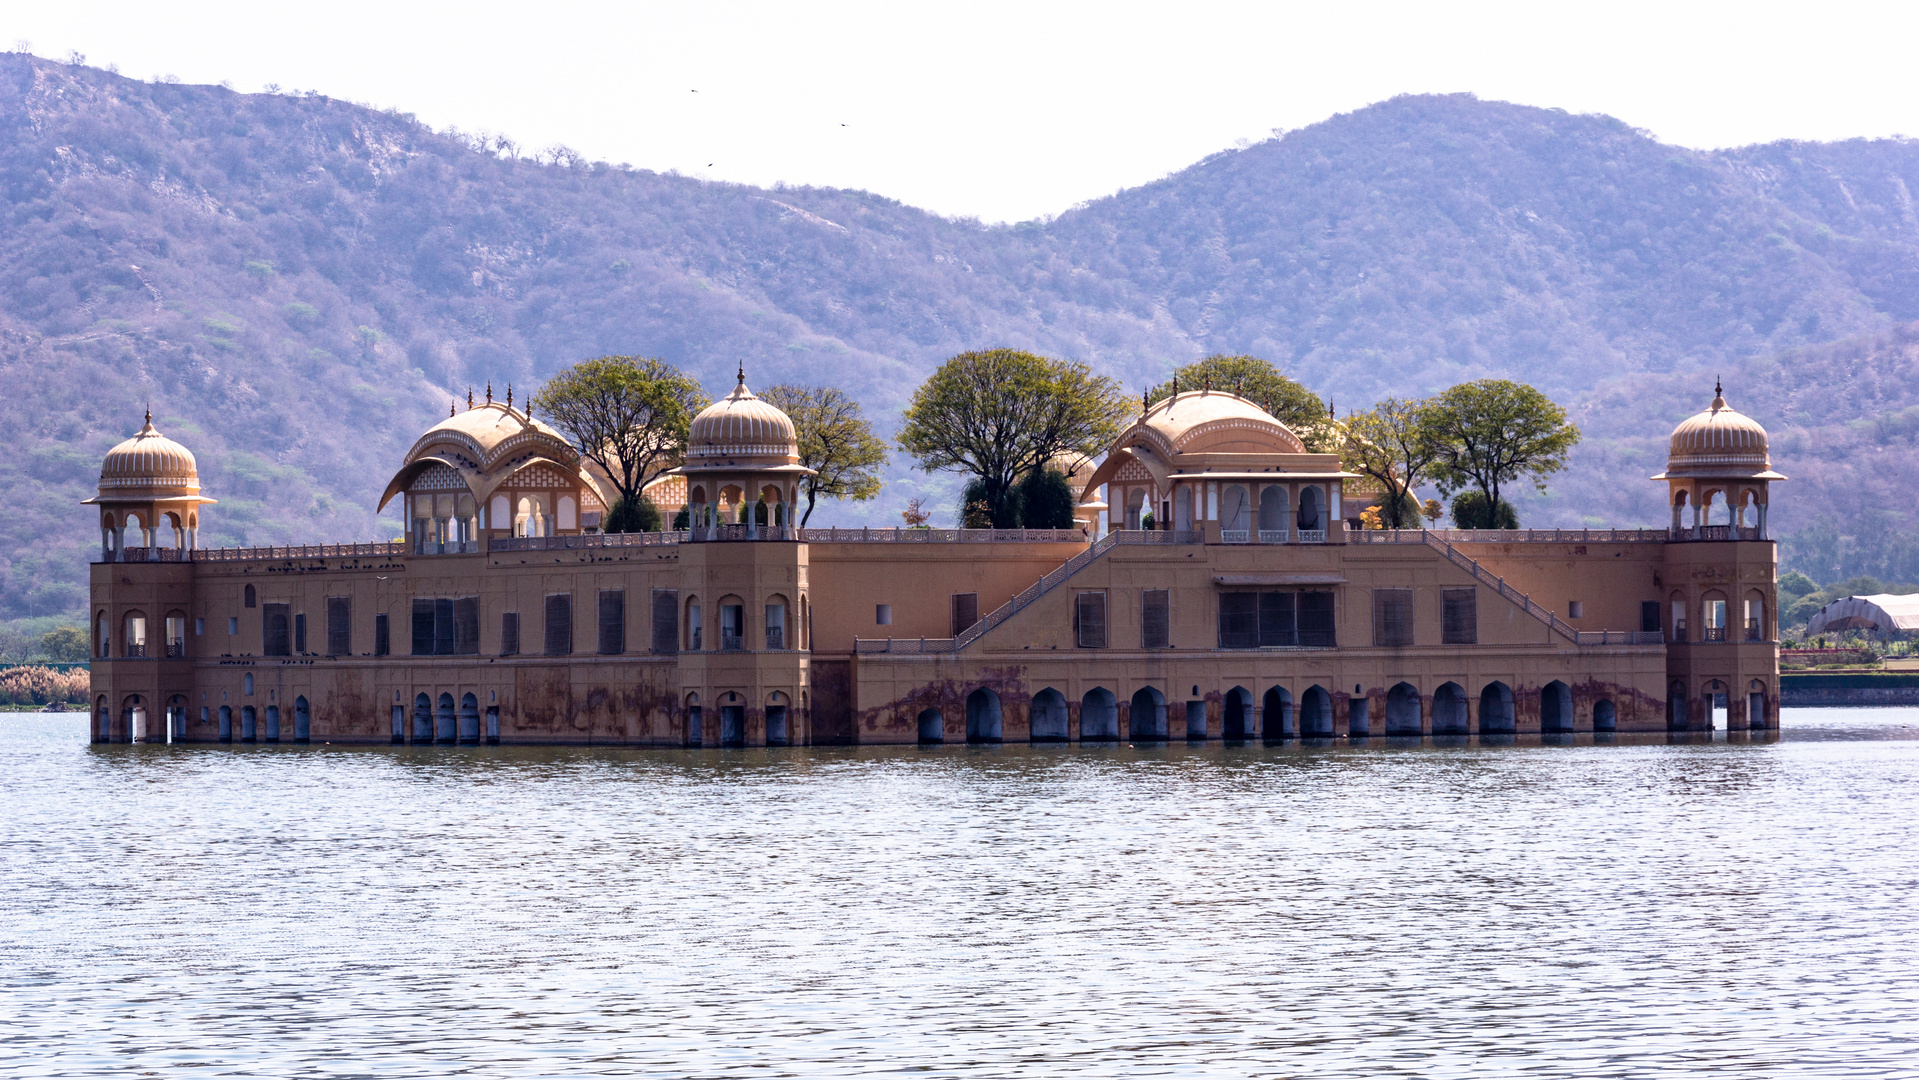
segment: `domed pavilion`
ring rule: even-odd
[[[1102,464],[1084,482],[1082,499],[1091,498],[1105,484],[1116,528],[1141,529],[1150,513],[1157,527],[1182,532],[1200,530],[1224,543],[1321,543],[1340,530],[1342,483],[1360,477],[1341,469],[1337,454],[1310,453],[1298,435],[1253,401],[1232,393],[1207,388],[1175,394],[1150,406],[1116,439]]]
[[[150,409],[140,432],[113,447],[104,457],[98,483],[98,494],[83,503],[99,506],[103,562],[159,559],[154,549],[172,549],[176,553],[197,548],[200,507],[217,501],[201,495],[195,456],[185,447],[161,434],[153,425]],[[132,548],[141,554],[128,556],[128,529],[138,531]]]
[[[767,505],[766,538],[792,539],[800,482],[815,472],[800,463],[794,424],[782,410],[751,393],[740,368],[734,390],[699,413],[692,422],[683,463],[668,473],[684,482],[689,529],[694,539],[719,539],[721,526],[742,525],[745,539],[762,539],[759,519],[750,507],[761,502]]]
[[[1727,405],[1721,383],[1715,382],[1715,396],[1708,407],[1678,424],[1670,435],[1667,470],[1650,478],[1669,482],[1671,516],[1670,531],[1673,539],[1765,540],[1769,482],[1788,479],[1770,468],[1767,432],[1758,422]]]

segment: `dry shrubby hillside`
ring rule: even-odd
[[[573,360],[608,352],[660,354],[720,390],[742,360],[760,383],[810,380],[844,387],[887,429],[912,388],[949,354],[1001,344],[1083,359],[1137,387],[1208,351],[1264,354],[1344,409],[1494,373],[1533,381],[1573,407],[1590,437],[1572,474],[1521,509],[1531,524],[1657,523],[1656,445],[1671,422],[1704,402],[1713,372],[1727,373],[1734,402],[1776,429],[1788,485],[1776,520],[1805,538],[1790,550],[1853,570],[1891,521],[1907,521],[1898,461],[1914,408],[1888,366],[1910,364],[1909,320],[1919,319],[1919,143],[1782,144],[1709,154],[1665,146],[1615,120],[1453,97],[1403,97],[1201,162],[1182,172],[1042,221],[995,227],[941,218],[865,192],[714,184],[551,152],[535,157],[329,98],[149,83],[16,54],[0,56],[0,359],[11,390],[0,402],[17,451],[0,462],[0,616],[77,610],[95,531],[81,506],[101,452],[137,427],[141,403],[201,456],[213,543],[363,538],[380,530],[369,505],[406,443],[470,385],[523,389]],[[915,494],[950,503],[950,484],[911,475],[896,461],[887,492],[872,506],[823,510],[828,521],[889,520]]]

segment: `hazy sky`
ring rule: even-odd
[[[1919,132],[1919,88],[1912,77],[1919,4],[1408,4],[1004,3],[749,4],[332,2],[320,4],[0,1],[0,46],[22,40],[44,58],[79,54],[142,79],[164,74],[256,92],[270,83],[413,113],[431,125],[505,134],[530,150],[564,143],[588,157],[721,180],[859,187],[943,213],[1001,222],[1049,214],[1183,167],[1210,153],[1402,93],[1470,91],[1484,97],[1614,115],[1667,141],[1704,148],[1789,138],[1829,139]]]

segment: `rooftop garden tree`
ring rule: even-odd
[[[549,380],[532,402],[586,459],[599,467],[617,490],[616,504],[606,523],[607,531],[636,531],[645,528],[643,488],[682,458],[693,416],[708,400],[699,384],[666,361],[654,358],[610,355],[576,363]]]
[[[878,470],[888,458],[885,442],[875,435],[858,402],[837,388],[781,384],[769,388],[758,396],[784,411],[794,423],[800,463],[816,472],[803,480],[801,488],[806,500],[799,525],[805,528],[819,496],[854,501],[872,500],[882,488]]]
[[[1471,488],[1480,494],[1485,515],[1500,528],[1501,486],[1527,476],[1543,492],[1547,477],[1565,468],[1568,454],[1580,439],[1580,430],[1569,421],[1566,411],[1532,386],[1507,380],[1488,379],[1457,385],[1427,400],[1422,406],[1425,427],[1436,453],[1430,475],[1444,494]]]
[[[1117,435],[1126,405],[1118,382],[1093,373],[1088,365],[1010,349],[961,353],[948,360],[917,390],[906,412],[897,442],[925,471],[958,471],[975,478],[993,528],[1016,528],[1021,514],[1015,484],[1062,453],[1092,454],[1101,450]]]

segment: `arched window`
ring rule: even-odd
[[[1149,686],[1140,688],[1132,697],[1128,725],[1128,738],[1135,740],[1164,740],[1168,735],[1165,697],[1158,689]]]
[[[1312,685],[1302,694],[1300,703],[1299,734],[1303,737],[1329,738],[1334,734],[1331,696],[1325,689],[1317,685]]]
[[[944,742],[943,714],[937,709],[929,708],[921,711],[917,717],[917,741],[922,744],[934,744]]]
[[[1706,593],[1702,598],[1701,608],[1703,635],[1702,640],[1710,642],[1722,642],[1727,640],[1728,603],[1724,593],[1714,590]]]
[[[1513,695],[1510,687],[1500,681],[1494,681],[1483,688],[1480,703],[1480,715],[1479,730],[1481,734],[1512,734],[1517,729]]]
[[[1062,742],[1067,740],[1069,732],[1067,701],[1057,689],[1047,688],[1034,696],[1029,712],[1029,738],[1035,742]]]
[[[1541,727],[1543,732],[1550,733],[1571,732],[1574,728],[1573,702],[1570,688],[1563,681],[1555,680],[1542,687],[1540,707]]]
[[[1188,531],[1193,528],[1194,508],[1193,484],[1181,484],[1176,498],[1175,519],[1175,528],[1182,531]]]
[[[1263,697],[1260,731],[1262,739],[1270,741],[1293,736],[1297,734],[1292,695],[1289,690],[1283,687],[1276,686],[1268,689]]]
[[[310,741],[311,718],[308,700],[303,696],[297,696],[294,705],[294,742],[299,743],[306,743]]]
[[[257,596],[255,586],[251,584],[247,584],[244,588],[244,607],[250,609],[257,607]]]
[[[790,744],[789,720],[790,700],[784,692],[774,691],[768,695],[765,706],[766,746],[785,746]]]
[[[1386,735],[1421,735],[1421,705],[1419,691],[1409,683],[1401,682],[1389,689],[1386,699],[1384,723]]]
[[[1433,735],[1465,735],[1469,733],[1468,699],[1464,688],[1453,682],[1447,682],[1435,690],[1432,702],[1432,721],[1431,730]]]
[[[1251,541],[1252,509],[1247,488],[1239,484],[1229,484],[1222,490],[1220,514],[1221,541],[1232,543],[1241,543]]]
[[[702,651],[703,645],[702,607],[696,595],[686,600],[686,639],[684,647],[689,651]]]
[[[1684,643],[1688,640],[1687,604],[1683,593],[1674,590],[1670,597],[1672,641]]]
[[[788,648],[787,631],[787,601],[783,595],[776,594],[768,598],[765,607],[765,648],[769,650],[781,650]]]
[[[1082,697],[1080,735],[1081,741],[1111,741],[1118,739],[1117,699],[1112,692],[1102,687],[1095,687]]]
[[[1323,497],[1319,488],[1310,486],[1301,490],[1297,513],[1297,528],[1303,532],[1321,532],[1324,528],[1324,520],[1321,512]]]
[[[480,739],[480,717],[477,697],[472,692],[467,692],[461,697],[459,716],[459,739],[462,743],[477,744]]]
[[[98,613],[95,625],[94,655],[105,659],[111,655],[110,642],[110,622],[107,613],[103,610]]]
[[[972,743],[996,743],[1002,740],[1002,705],[998,694],[990,688],[980,686],[969,695],[966,702],[967,742]]]
[[[443,692],[438,696],[435,732],[435,742],[452,743],[457,740],[455,702],[451,694]]]
[[[1762,641],[1770,639],[1770,629],[1767,625],[1765,610],[1765,595],[1757,589],[1749,591],[1745,599],[1743,615],[1744,636],[1746,641]]]
[[[1287,521],[1289,506],[1287,490],[1280,485],[1266,485],[1260,491],[1258,518],[1259,538],[1262,542],[1273,543],[1286,542],[1288,530]]]
[[[126,614],[124,621],[123,647],[122,654],[128,657],[147,657],[147,620],[142,612],[134,611]]]

